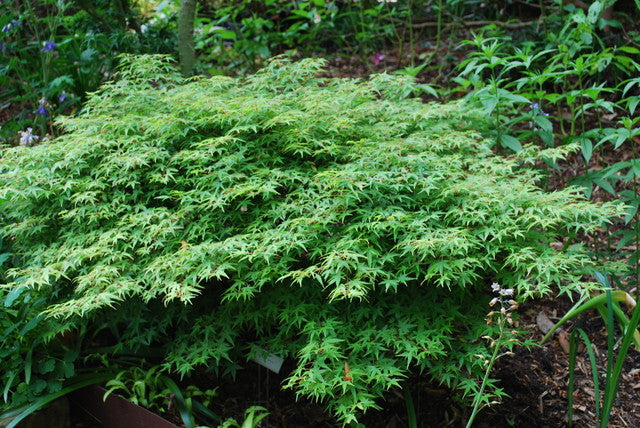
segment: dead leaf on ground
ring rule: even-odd
[[[568,354],[570,349],[569,342],[569,338],[568,334],[564,331],[562,330],[558,330],[558,341],[562,348],[565,354]]]
[[[553,328],[554,324],[548,317],[544,311],[540,311],[542,312],[539,312],[536,318],[536,322],[539,329],[545,334],[547,333]]]

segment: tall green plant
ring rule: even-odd
[[[571,9],[566,12],[566,20],[556,34],[550,33],[538,45],[528,42],[522,48],[509,46],[510,39],[502,37],[489,38],[477,35],[465,44],[473,46],[474,50],[466,61],[461,64],[461,73],[456,80],[465,88],[473,88],[467,99],[480,105],[495,118],[489,133],[496,135],[496,140],[511,150],[519,150],[523,142],[533,142],[552,147],[559,144],[574,144],[580,147],[582,166],[570,183],[582,187],[587,197],[591,198],[596,190],[598,198],[621,200],[628,207],[624,222],[615,233],[606,232],[606,239],[594,240],[594,255],[599,258],[604,255],[627,259],[629,268],[625,276],[637,279],[640,268],[636,252],[626,250],[639,241],[637,184],[638,178],[636,139],[638,134],[637,121],[626,114],[635,112],[639,98],[631,94],[636,90],[637,79],[631,78],[640,68],[637,61],[638,49],[633,46],[607,47],[599,36],[604,26],[603,16],[605,3],[593,2],[587,10]],[[616,152],[625,151],[630,159],[615,161],[616,157],[610,156],[612,150]],[[560,169],[555,163],[546,161],[549,166]],[[615,123],[611,118],[620,117]]]

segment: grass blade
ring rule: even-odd
[[[614,302],[613,307],[615,317],[617,318],[621,328],[622,334],[625,333],[629,325],[630,321],[616,302]],[[637,329],[633,329],[633,343],[637,350],[640,351],[640,333]]]
[[[640,322],[640,305],[637,305],[633,313],[630,321],[625,333],[616,359],[615,366],[612,372],[611,377],[607,379],[607,383],[603,402],[601,427],[607,427],[613,405],[617,392],[618,385],[624,362],[633,338],[633,336]]]
[[[265,418],[270,414],[265,407],[257,406],[251,406],[245,413],[245,419],[242,425],[242,428],[254,428]],[[263,413],[257,413],[261,411]]]
[[[605,304],[607,300],[606,293],[591,298],[583,303],[586,297],[581,298],[576,305],[563,316],[542,339],[541,344],[547,341],[556,330],[566,322],[576,316],[585,311]],[[619,290],[611,291],[611,300],[619,302],[626,301],[626,292]]]
[[[193,400],[193,407],[194,411],[200,415],[205,417],[216,423],[220,424],[224,421],[220,417],[208,408],[206,407],[200,402],[196,400]]]
[[[174,395],[177,403],[177,407],[180,414],[182,420],[186,428],[195,428],[195,423],[192,412],[190,411],[190,407],[186,401],[180,389],[173,380],[166,376],[163,376],[163,380],[167,387]]]
[[[405,401],[407,412],[408,428],[418,428],[416,413],[414,404],[411,393],[406,383],[403,388],[403,393]]]
[[[607,299],[607,331],[608,335],[607,340],[607,359],[606,378],[605,396],[606,396],[612,372],[614,346],[615,340],[615,329],[613,323],[613,303],[611,293],[611,288],[607,288],[605,292]],[[606,285],[610,287],[608,280]]]
[[[576,356],[576,348],[575,339],[577,330],[573,330],[570,336],[569,349],[568,376],[567,395],[568,405],[567,424],[569,428],[573,427],[573,403],[574,381],[575,366]]]
[[[598,373],[598,369],[595,354],[590,340],[586,333],[581,329],[577,329],[577,331],[580,335],[584,342],[586,347],[590,362],[591,369],[594,387],[594,396],[595,406],[596,420],[600,420],[600,393]]]

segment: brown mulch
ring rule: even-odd
[[[518,349],[513,357],[500,361],[492,375],[502,380],[502,385],[511,397],[499,405],[487,410],[487,415],[502,415],[517,422],[514,426],[553,427],[566,426],[567,408],[568,355],[566,349],[568,345],[566,333],[556,333],[553,338],[542,346],[533,348],[529,351],[525,349]],[[613,410],[609,427],[635,427],[640,425],[640,415],[636,414],[638,406],[636,389],[640,386],[640,369],[640,355],[635,349],[631,349],[627,357],[619,389],[617,403]],[[594,390],[591,371],[587,353],[583,346],[579,346],[576,364],[576,375],[574,399],[574,425],[580,427],[595,426]],[[521,307],[522,319],[522,327],[532,332],[530,337],[539,344],[543,336],[535,320],[541,312],[545,312],[554,323],[573,305],[567,298],[532,303]],[[594,311],[575,321],[587,332],[592,341],[598,364],[599,373],[603,374],[606,370],[607,332],[600,318]],[[563,326],[564,331],[571,331],[574,321]],[[604,389],[604,377],[600,375],[600,390]],[[500,424],[495,420],[497,426],[510,426]]]

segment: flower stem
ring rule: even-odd
[[[482,400],[482,395],[486,386],[491,371],[494,364],[498,357],[498,353],[500,348],[502,336],[503,336],[505,318],[502,318],[500,322],[500,332],[497,340],[495,341],[493,353],[485,373],[479,390],[474,399],[474,403],[471,415],[470,416],[465,427],[466,428],[470,428],[477,414],[481,408],[480,404]]]

